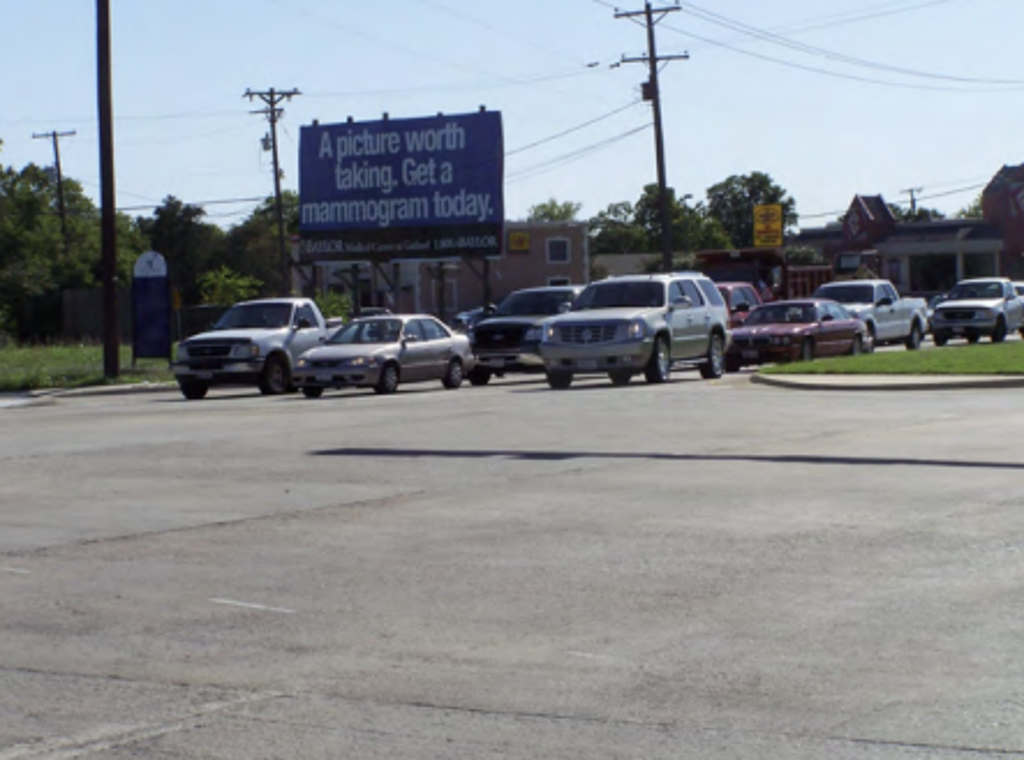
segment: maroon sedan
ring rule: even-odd
[[[743,325],[732,331],[732,340],[725,358],[726,371],[737,371],[741,366],[790,361],[809,361],[815,358],[848,354],[857,355],[870,346],[866,325],[850,313],[839,303],[824,299],[803,299],[774,302],[760,306],[751,311]]]

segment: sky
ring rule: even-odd
[[[111,0],[116,195],[120,210],[145,216],[168,195],[205,207],[208,220],[226,227],[241,221],[273,190],[271,154],[261,146],[269,125],[244,92],[297,89],[278,125],[284,189],[298,189],[299,128],[316,120],[325,123],[466,113],[485,107],[502,113],[505,149],[505,217],[514,221],[548,198],[582,203],[580,218],[588,218],[619,201],[635,202],[657,175],[651,109],[640,97],[647,66],[621,60],[645,56],[647,41],[642,19],[616,18],[616,13],[643,10],[642,0],[385,0]],[[919,204],[951,214],[968,205],[1003,164],[1020,164],[1024,105],[1024,62],[1017,53],[1024,6],[1019,0],[692,0],[655,17],[658,54],[690,56],[663,64],[660,72],[667,180],[679,195],[702,201],[708,187],[733,175],[765,171],[796,200],[801,228],[821,226],[844,212],[855,194],[882,194],[888,201],[908,206],[912,188]],[[33,135],[75,131],[59,141],[63,174],[80,182],[97,204],[100,195],[97,109],[96,4],[85,0],[0,0],[0,164],[20,169],[28,163],[53,164],[53,144]]]

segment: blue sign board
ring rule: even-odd
[[[299,178],[302,261],[432,258],[466,254],[493,255],[500,253],[503,218],[503,145],[501,113],[482,111],[475,113],[422,118],[305,126],[301,129]]]
[[[168,272],[165,258],[157,252],[150,251],[141,255],[136,261],[133,272],[132,289],[133,319],[133,358],[170,358],[171,348],[171,308]]]

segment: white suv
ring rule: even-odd
[[[570,311],[545,322],[540,350],[549,385],[557,389],[568,388],[576,374],[607,374],[615,385],[627,384],[635,374],[643,373],[648,382],[659,383],[668,380],[673,363],[683,362],[698,365],[702,376],[709,379],[721,377],[724,371],[724,354],[729,339],[728,310],[715,284],[699,272],[614,277],[592,283],[575,299]]]

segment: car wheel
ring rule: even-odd
[[[933,340],[934,344],[938,347],[942,347],[946,345],[950,337],[944,333],[938,332],[933,333]]]
[[[569,388],[573,379],[572,373],[566,372],[547,372],[547,382],[552,389],[561,390]]]
[[[622,386],[629,384],[633,375],[632,371],[616,370],[609,372],[609,377],[613,385]]]
[[[474,386],[484,386],[490,382],[492,375],[490,371],[478,368],[474,368],[468,375],[469,382]]]
[[[722,377],[725,369],[724,364],[724,341],[720,334],[711,334],[709,347],[706,361],[700,365],[700,373],[703,379],[716,379]]]
[[[464,376],[462,362],[457,358],[452,358],[449,363],[446,372],[442,380],[444,387],[448,389],[458,389],[462,384]]]
[[[206,396],[209,387],[207,383],[201,381],[185,380],[179,380],[179,387],[183,396],[189,400],[198,400],[202,399]]]
[[[991,336],[991,341],[994,343],[1001,343],[1006,339],[1008,330],[1007,329],[1007,324],[1003,318],[999,318],[995,329]]]
[[[920,346],[922,338],[922,332],[918,322],[913,322],[910,333],[905,342],[905,347],[909,350],[917,350]]]
[[[286,393],[291,383],[289,367],[286,362],[280,355],[271,355],[266,361],[259,383],[259,391],[265,395],[278,395]]]
[[[726,355],[725,362],[725,371],[729,373],[739,372],[742,366],[740,359],[735,356]]]
[[[670,372],[671,362],[667,340],[663,337],[658,337],[655,341],[651,356],[644,370],[645,378],[648,383],[664,383],[670,378]]]
[[[812,338],[806,338],[801,345],[800,360],[806,362],[814,361],[814,343]]]
[[[392,394],[396,392],[399,384],[399,374],[398,367],[392,363],[388,363],[382,369],[378,381],[374,387],[374,391],[379,394]]]
[[[861,335],[855,335],[853,339],[850,354],[854,356],[859,355],[863,353],[863,341]]]
[[[305,386],[301,389],[303,394],[306,398],[313,399],[320,398],[323,394],[324,390],[322,387],[314,386]]]

